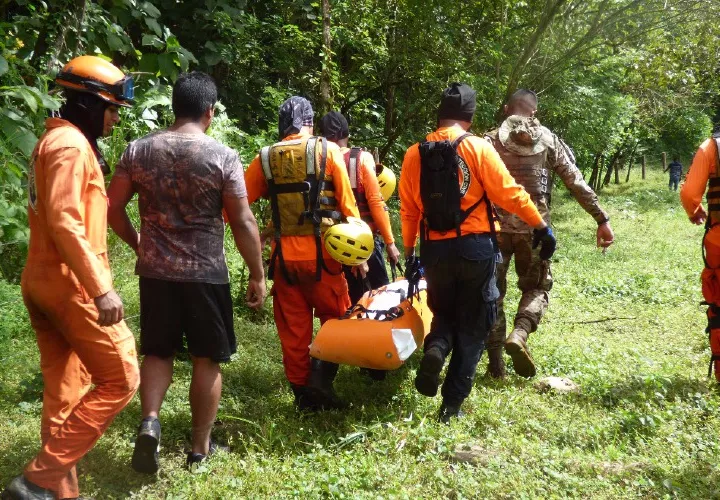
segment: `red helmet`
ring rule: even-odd
[[[96,56],[83,55],[75,58],[66,64],[56,77],[55,82],[62,87],[83,92],[91,93],[114,105],[129,107],[132,105],[134,96],[134,82],[132,77],[124,74],[121,70],[108,61]]]

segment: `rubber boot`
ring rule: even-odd
[[[311,391],[308,390],[307,386],[303,386],[295,384],[291,384],[291,387],[294,394],[294,404],[298,410],[303,411],[315,411],[318,409],[315,401],[312,395]]]
[[[506,370],[503,349],[497,349],[493,348],[488,350],[488,355],[489,361],[488,366],[487,373],[490,377],[498,379],[504,379],[506,376]]]
[[[536,368],[532,357],[527,347],[528,332],[524,329],[516,324],[515,328],[506,341],[505,345],[505,349],[512,359],[515,372],[519,375],[526,378],[534,377],[536,373]]]
[[[317,404],[318,408],[322,410],[335,409],[344,409],[348,405],[338,397],[333,388],[333,382],[337,374],[339,368],[338,364],[311,358],[311,374],[307,388],[312,392],[312,396]]]

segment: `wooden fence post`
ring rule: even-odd
[[[645,180],[646,178],[646,157],[647,156],[643,155],[642,160],[642,179]]]

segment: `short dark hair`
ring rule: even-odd
[[[520,88],[513,93],[508,100],[508,105],[516,100],[524,98],[529,96],[534,100],[537,105],[538,100],[537,95],[534,91],[530,90],[531,89]]]
[[[176,118],[188,118],[194,120],[199,120],[207,110],[215,105],[218,99],[217,87],[212,77],[205,73],[198,71],[193,71],[188,73],[184,73],[179,76],[173,87],[172,104],[172,108]]]

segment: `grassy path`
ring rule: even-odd
[[[136,475],[128,465],[140,406],[136,397],[80,466],[82,492],[100,498],[213,498],[310,496],[407,498],[428,497],[562,498],[571,497],[615,498],[644,497],[720,498],[720,478],[718,438],[720,395],[705,377],[709,358],[699,291],[701,229],[688,224],[675,194],[666,192],[665,177],[653,171],[648,181],[612,186],[601,195],[617,234],[617,243],[605,256],[594,248],[594,222],[559,189],[556,199],[555,227],[560,243],[553,268],[555,279],[549,314],[530,343],[540,374],[567,376],[582,386],[580,394],[564,396],[538,393],[530,382],[513,375],[501,383],[478,376],[473,393],[465,406],[467,417],[447,427],[433,421],[440,401],[419,397],[412,383],[419,356],[380,384],[367,381],[354,369],[343,367],[338,378],[338,392],[353,404],[349,412],[300,417],[294,410],[282,371],[279,346],[270,317],[260,315],[259,323],[238,319],[239,352],[227,369],[217,437],[230,445],[231,453],[219,455],[194,474],[182,468],[189,432],[189,364],[177,361],[175,380],[163,410],[162,470],[155,479]],[[0,457],[0,481],[5,484],[36,451],[42,388],[34,342],[17,287],[0,282]],[[126,302],[131,327],[137,332],[137,292],[129,252],[115,243],[111,250],[119,289]],[[449,453],[463,443],[482,447],[482,457],[473,465],[449,461]],[[508,297],[508,309],[515,308],[517,293]],[[233,271],[241,266],[233,253]]]

